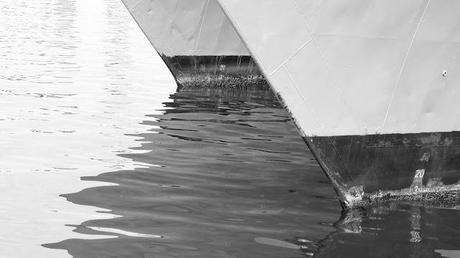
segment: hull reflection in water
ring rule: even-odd
[[[112,234],[115,238],[99,240],[80,240],[70,239],[57,243],[45,245],[50,248],[67,249],[70,254],[79,257],[304,257],[296,240],[296,236],[304,236],[311,240],[320,240],[335,229],[320,222],[333,223],[340,211],[333,189],[298,134],[287,113],[275,99],[271,91],[263,87],[245,89],[221,89],[185,88],[172,95],[161,116],[155,115],[142,124],[162,128],[149,133],[137,135],[143,147],[135,150],[147,153],[122,155],[138,163],[160,165],[132,170],[122,170],[87,178],[83,180],[111,182],[118,185],[90,188],[64,197],[76,204],[91,205],[107,209],[122,217],[105,220],[90,220],[76,226],[77,232],[91,234]]]
[[[160,166],[117,171],[83,179],[110,182],[118,185],[92,188],[64,196],[71,202],[105,208],[122,217],[112,219],[87,221],[75,227],[78,232],[90,234],[111,234],[115,238],[94,240],[66,240],[45,246],[50,248],[65,249],[72,255],[80,257],[302,257],[315,255],[319,257],[391,257],[396,250],[404,257],[447,257],[460,248],[460,233],[457,229],[459,210],[428,208],[407,205],[379,206],[365,213],[353,210],[337,219],[341,212],[332,188],[301,139],[286,112],[265,88],[231,89],[192,89],[188,88],[171,95],[171,101],[165,103],[164,115],[155,115],[143,125],[160,126],[160,130],[147,134],[141,134],[145,154],[122,155],[137,162],[158,164]]]
[[[334,225],[339,229],[320,242],[320,247],[317,253],[317,257],[460,257],[460,231],[458,224],[459,210],[454,208],[442,208],[418,206],[400,203],[400,204],[393,203],[383,206],[375,207],[366,211],[358,210],[351,210],[343,214],[341,219]]]

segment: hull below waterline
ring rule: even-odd
[[[455,203],[460,189],[460,132],[445,132],[439,133],[388,134],[384,135],[347,136],[327,137],[308,137],[304,139],[310,147],[315,152],[322,167],[335,183],[346,206],[364,206],[379,202],[394,200],[409,200],[428,203]]]
[[[267,83],[264,77],[258,67],[250,56],[174,56],[170,57],[162,55],[163,59],[171,71],[179,87],[204,87],[208,88],[223,87],[245,88],[254,85],[266,85]]]

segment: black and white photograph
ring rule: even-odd
[[[0,0],[0,258],[327,258],[460,258],[460,0]]]

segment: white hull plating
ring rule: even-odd
[[[223,12],[216,0],[122,0],[151,43],[160,54],[168,56],[234,56],[249,55],[248,51],[225,14]]]
[[[460,1],[452,0],[327,0],[321,1],[295,0],[218,0],[273,87],[280,94],[305,136],[324,136],[457,131],[460,127]]]
[[[174,76],[179,87],[198,87],[202,85],[206,87],[221,87],[228,84],[234,87],[246,87],[252,85],[266,84],[266,81],[252,59],[246,47],[216,0],[122,0],[149,40],[163,59]]]

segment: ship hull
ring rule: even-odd
[[[175,79],[179,87],[195,87],[199,85],[203,87],[245,87],[255,84],[262,84],[266,82],[260,70],[253,60],[246,47],[216,0],[123,0],[123,2],[146,36],[168,67]]]
[[[174,77],[179,87],[202,87],[209,88],[222,87],[243,88],[250,87],[254,85],[266,85],[267,83],[264,77],[258,67],[250,56],[232,56],[228,55],[218,56],[212,56],[208,55],[196,56],[189,55],[181,56],[163,56],[161,57],[168,66]]]
[[[266,83],[265,78],[291,115],[305,141],[334,186],[344,207],[363,206],[382,201],[408,199],[423,201],[437,200],[446,201],[456,197],[459,189],[460,161],[459,153],[460,109],[457,104],[460,97],[460,60],[460,1],[422,0],[401,1],[391,0],[314,1],[298,0],[122,0],[171,71],[179,86],[199,87],[234,87]]]
[[[393,201],[397,200],[401,201],[408,200],[433,204],[448,204],[457,202],[457,193],[460,189],[459,180],[460,182],[460,132],[444,132],[442,133],[423,133],[352,136],[320,137],[306,137],[305,141],[316,154],[321,166],[335,184],[346,207],[361,206],[366,206],[381,202]]]
[[[218,0],[273,88],[292,115],[302,135],[323,169],[334,185],[344,207],[362,206],[380,201],[400,199],[434,200],[447,201],[457,196],[459,188],[459,177],[458,132],[460,128],[459,88],[454,85],[460,84],[460,2],[435,0],[390,1],[386,0],[318,1],[294,0]]]

